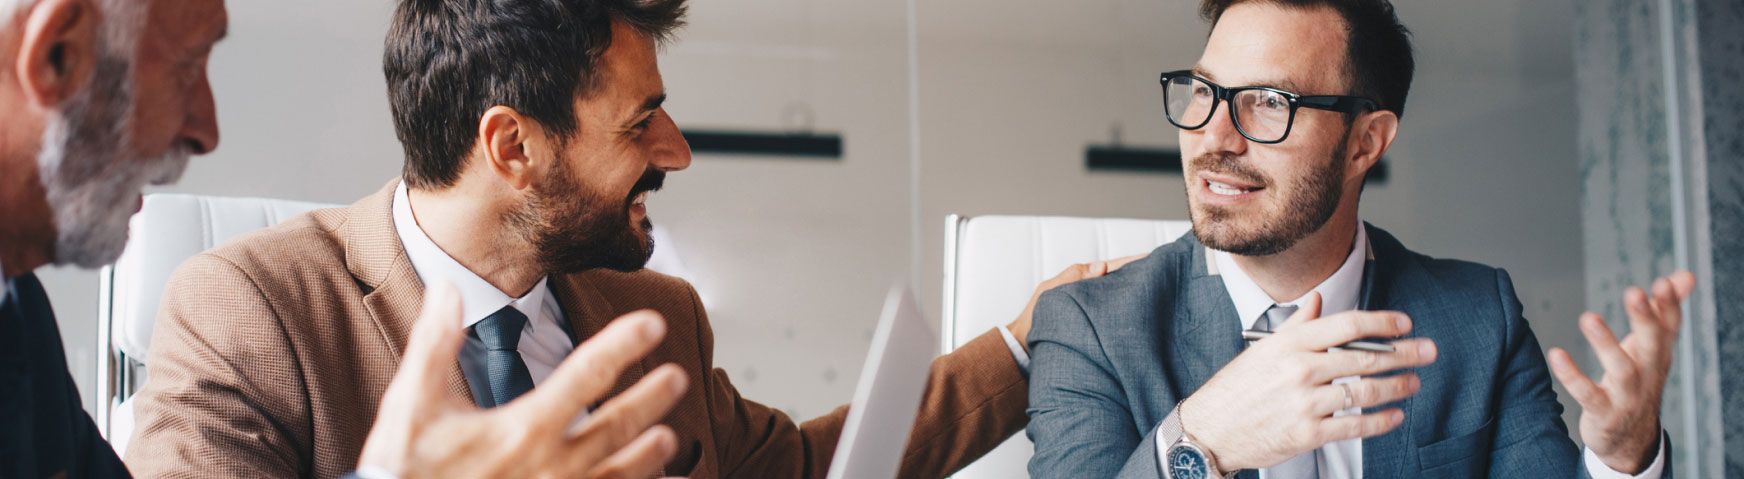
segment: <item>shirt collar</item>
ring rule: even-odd
[[[464,326],[469,328],[505,306],[513,306],[529,318],[538,318],[548,290],[548,276],[542,279],[526,294],[519,298],[511,297],[459,263],[434,243],[418,225],[412,210],[406,185],[402,182],[396,189],[392,205],[394,225],[405,252],[421,282],[427,286],[446,280],[455,285],[463,301]],[[537,321],[527,321],[527,328],[532,328]]]
[[[1327,315],[1356,309],[1360,294],[1364,263],[1368,255],[1368,246],[1365,229],[1359,221],[1351,250],[1338,270],[1310,291],[1320,293],[1322,298],[1321,315]],[[1211,250],[1211,255],[1227,290],[1236,307],[1243,331],[1249,329],[1274,305],[1298,306],[1306,299],[1307,294],[1287,302],[1276,302],[1256,284],[1250,276],[1235,263],[1231,254],[1223,251]]]

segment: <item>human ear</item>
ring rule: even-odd
[[[15,69],[27,101],[41,108],[50,109],[77,95],[82,88],[86,88],[95,66],[99,16],[99,10],[88,0],[42,0],[26,11]]]
[[[1386,152],[1395,138],[1399,123],[1399,117],[1392,111],[1380,110],[1361,114],[1352,124],[1348,147],[1347,180],[1351,178],[1365,178],[1368,172]]]
[[[499,105],[489,109],[481,116],[477,144],[481,146],[482,158],[488,169],[514,189],[520,190],[536,183],[535,161],[527,152],[534,124],[514,109]]]

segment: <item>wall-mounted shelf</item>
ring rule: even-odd
[[[706,130],[685,130],[681,132],[688,142],[693,153],[751,156],[771,156],[832,161],[839,161],[843,153],[843,137],[838,134],[800,134],[773,132]]]
[[[1092,145],[1085,148],[1086,169],[1093,172],[1111,172],[1169,174],[1178,175],[1182,173],[1180,151],[1172,148],[1150,148],[1100,145]],[[1381,184],[1387,181],[1389,174],[1389,158],[1383,156],[1368,173],[1367,180],[1370,184]]]
[[[1179,150],[1170,148],[1141,148],[1092,145],[1086,148],[1086,167],[1091,171],[1102,171],[1181,174],[1180,154]]]

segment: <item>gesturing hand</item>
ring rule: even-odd
[[[1649,466],[1657,454],[1660,435],[1659,412],[1663,390],[1681,324],[1680,302],[1694,289],[1695,277],[1686,270],[1656,280],[1652,285],[1652,298],[1636,286],[1625,291],[1624,300],[1631,331],[1620,343],[1599,314],[1588,312],[1580,315],[1580,327],[1599,359],[1604,371],[1599,383],[1595,383],[1580,370],[1566,350],[1551,348],[1549,362],[1555,376],[1582,407],[1579,430],[1584,443],[1611,469],[1636,475]]]
[[[676,438],[670,428],[654,424],[668,412],[687,387],[683,370],[671,364],[658,367],[621,395],[592,413],[576,433],[568,431],[571,421],[590,404],[609,391],[622,369],[651,351],[665,335],[665,322],[657,313],[641,311],[625,315],[582,344],[536,389],[501,407],[483,410],[446,392],[446,377],[455,366],[464,334],[459,317],[461,302],[452,285],[443,283],[430,290],[399,369],[384,395],[380,412],[362,453],[360,466],[378,468],[405,478],[464,478],[647,477],[657,472],[676,450]]]
[[[1349,376],[1365,376],[1430,364],[1438,356],[1435,344],[1425,337],[1392,341],[1396,353],[1379,353],[1349,350],[1327,351],[1344,343],[1368,337],[1399,337],[1411,331],[1410,318],[1399,312],[1349,311],[1317,319],[1321,305],[1320,295],[1314,292],[1272,336],[1254,343],[1224,367],[1179,406],[1184,433],[1210,452],[1223,472],[1270,467],[1334,441],[1380,435],[1400,425],[1404,414],[1396,408],[1363,414],[1332,417],[1339,410],[1348,406],[1367,408],[1409,397],[1420,389],[1419,377],[1409,372],[1382,378],[1365,378],[1343,385],[1331,385],[1334,379]]]

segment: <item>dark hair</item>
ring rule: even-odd
[[[1329,7],[1338,12],[1346,23],[1347,45],[1345,70],[1352,83],[1350,95],[1366,97],[1376,101],[1379,109],[1391,111],[1402,117],[1414,70],[1413,50],[1409,31],[1399,20],[1391,3],[1387,0],[1256,0],[1292,8]],[[1201,16],[1215,26],[1225,11],[1234,5],[1248,0],[1203,0],[1200,9]]]
[[[383,65],[397,135],[407,155],[402,177],[409,187],[440,190],[454,184],[474,143],[479,119],[487,109],[498,105],[510,107],[534,120],[561,140],[578,131],[573,102],[593,92],[598,79],[597,62],[611,43],[613,25],[618,22],[663,43],[683,22],[684,0],[400,0],[385,43]]]

